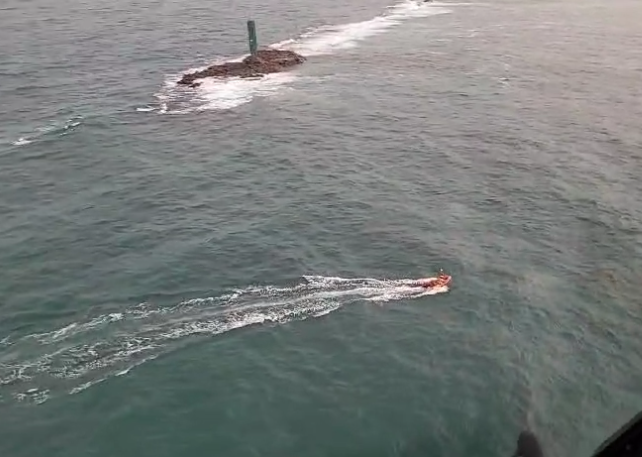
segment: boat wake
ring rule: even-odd
[[[296,79],[295,72],[290,72],[271,74],[259,79],[248,79],[234,78],[219,80],[211,78],[205,79],[198,89],[181,87],[176,84],[183,74],[205,69],[203,68],[184,70],[180,73],[168,76],[161,90],[155,95],[158,101],[157,111],[162,114],[183,114],[207,110],[224,110],[236,107],[251,101],[256,97],[269,96],[286,87]],[[273,44],[271,48],[292,50],[306,57],[325,55],[356,47],[359,43],[368,38],[382,33],[410,19],[427,17],[451,12],[444,4],[426,3],[409,0],[405,0],[387,8],[383,14],[367,21],[331,26],[324,26],[310,30],[298,37]],[[148,112],[153,109],[149,106],[136,109],[141,112]],[[222,63],[225,59],[219,59],[216,63]],[[242,56],[233,60],[240,60],[246,56]]]
[[[63,327],[47,332],[16,337],[0,337],[0,401],[11,399],[35,403],[41,403],[52,397],[66,393],[75,394],[111,377],[124,375],[136,366],[176,349],[193,337],[217,335],[252,325],[277,324],[323,316],[348,304],[357,301],[386,302],[404,299],[410,299],[447,292],[448,286],[429,290],[415,286],[411,279],[383,280],[371,278],[347,278],[316,276],[304,276],[300,282],[290,287],[254,286],[234,290],[219,296],[190,299],[172,306],[160,307],[146,302],[117,312],[100,315],[88,320],[71,323]]]

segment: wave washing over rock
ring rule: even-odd
[[[247,57],[240,62],[228,62],[221,64],[210,66],[204,70],[185,74],[177,83],[193,87],[197,87],[201,84],[195,80],[210,77],[235,77],[248,78],[261,77],[267,74],[280,72],[302,63],[307,59],[291,50],[263,49],[257,51],[256,55],[251,55]]]
[[[177,74],[168,75],[161,90],[155,95],[159,102],[159,108],[147,106],[136,109],[141,112],[152,112],[157,111],[163,114],[184,114],[207,110],[227,110],[252,101],[256,97],[263,97],[272,95],[298,78],[288,71],[291,67],[279,67],[277,72],[255,72],[244,70],[245,77],[236,77],[230,72],[231,68],[246,68],[239,57],[227,62],[212,65],[208,68],[193,68]],[[319,56],[329,55],[356,47],[367,38],[383,33],[409,20],[451,13],[450,7],[456,5],[468,5],[468,3],[425,3],[412,0],[401,0],[386,8],[385,12],[368,20],[351,23],[324,26],[312,28],[297,37],[271,44],[258,52],[262,53],[279,51],[280,56],[296,54],[302,61]],[[191,87],[198,90],[185,90]]]

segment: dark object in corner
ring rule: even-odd
[[[594,453],[592,457],[638,457],[642,456],[642,412],[640,412],[614,433],[600,445]]]
[[[640,412],[604,441],[596,450],[591,457],[642,457],[642,412]],[[512,457],[543,457],[544,455],[540,444],[535,434],[530,431],[522,431],[519,436],[517,442],[517,448]]]
[[[521,432],[518,438],[517,443],[517,448],[512,457],[543,457],[543,453],[540,445],[534,433],[526,430]]]

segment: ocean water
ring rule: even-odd
[[[583,457],[642,407],[642,356],[640,351],[642,251],[642,85],[642,4],[636,0],[502,0],[419,3],[403,0],[244,2],[161,1],[5,0],[0,7],[0,328],[0,455],[9,457],[142,456],[351,456],[509,456],[519,431],[528,426],[538,434],[548,456]],[[175,87],[183,72],[246,55],[245,20],[256,19],[260,43],[305,54],[308,62],[292,71],[255,80],[206,81],[198,90]],[[441,267],[455,277],[450,289],[429,293],[413,286],[411,279],[433,275]]]

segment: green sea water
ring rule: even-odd
[[[528,426],[539,434],[547,456],[584,457],[642,406],[641,312],[642,191],[641,4],[628,0],[500,0],[422,4],[379,0],[255,2],[113,1],[9,2],[0,6],[0,81],[0,447],[2,457],[323,456],[509,456],[519,431]],[[246,53],[245,19],[257,20],[260,44],[296,50],[309,58],[301,68],[257,81],[206,82],[197,92],[173,84],[184,71]],[[411,279],[434,274],[441,267],[455,277],[448,293],[428,294],[412,286]]]

